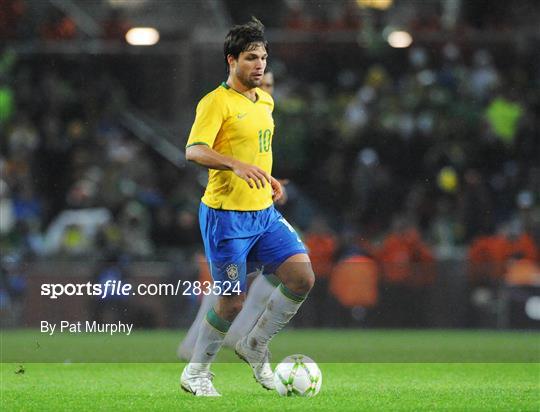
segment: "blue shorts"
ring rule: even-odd
[[[240,283],[240,291],[245,292],[247,288],[247,273],[256,270],[266,274],[272,273],[290,256],[307,253],[304,245],[296,232],[280,213],[273,206],[260,211],[230,211],[213,209],[201,203],[199,213],[199,221],[206,254],[210,267],[210,271],[214,281]]]

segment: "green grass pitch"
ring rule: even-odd
[[[175,362],[174,352],[181,333],[172,331],[138,332],[128,337],[107,337],[100,335],[61,335],[46,337],[34,331],[2,331],[1,410],[41,411],[46,410],[178,410],[185,411],[294,410],[325,411],[329,410],[382,411],[408,410],[485,411],[540,411],[540,334],[512,332],[325,330],[287,330],[278,335],[272,345],[275,362],[292,353],[304,353],[318,361],[323,374],[323,387],[316,398],[280,398],[276,393],[263,390],[253,379],[248,366],[237,362],[233,353],[226,349],[212,368],[216,375],[214,383],[223,396],[215,399],[196,398],[179,390],[179,377],[183,364]]]

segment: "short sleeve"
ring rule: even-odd
[[[197,106],[195,119],[185,148],[192,146],[202,144],[212,147],[224,120],[222,105],[218,102],[214,95],[211,94],[204,97]]]

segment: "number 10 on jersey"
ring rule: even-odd
[[[269,129],[264,130],[264,132],[261,128],[258,133],[259,143],[259,152],[261,153],[265,152],[269,152],[271,145],[271,130]]]

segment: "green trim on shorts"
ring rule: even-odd
[[[275,275],[273,274],[269,274],[267,275],[263,275],[267,282],[271,284],[272,286],[277,287],[279,286],[281,282],[279,278]]]
[[[289,299],[295,302],[300,303],[304,301],[307,295],[300,295],[293,292],[287,288],[281,283],[278,288],[283,295]]]
[[[226,320],[222,318],[215,312],[214,308],[212,308],[207,312],[206,319],[207,321],[210,325],[221,333],[226,334],[231,326],[231,322]]]

